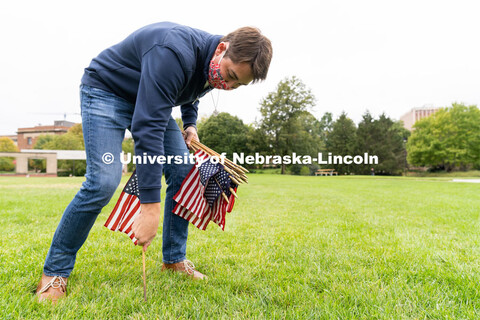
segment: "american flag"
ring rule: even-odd
[[[138,186],[138,180],[136,172],[135,170],[124,188],[112,212],[106,222],[104,226],[113,231],[120,231],[126,233],[132,240],[135,245],[137,245],[137,240],[133,233],[132,227],[134,219],[140,212],[140,204]]]
[[[233,211],[234,197],[229,190],[230,186],[236,191],[237,187],[230,179],[220,163],[214,163],[210,160],[210,156],[200,149],[195,153],[196,163],[201,163],[199,167],[194,166],[184,180],[174,199],[177,203],[173,211],[173,213],[187,220],[200,229],[205,230],[209,222],[212,221],[217,224],[224,230],[225,224],[225,213]],[[131,238],[135,245],[137,245],[137,240],[133,233],[132,227],[134,219],[140,212],[140,206],[138,186],[138,180],[135,170],[124,188],[113,210],[104,226],[113,231],[120,231],[125,233]],[[223,191],[229,199],[229,204],[221,195]]]
[[[234,190],[238,187],[233,184],[227,173],[223,169],[221,164],[210,161],[210,156],[202,150],[196,150],[195,155],[197,163],[201,163],[199,167],[194,166],[184,180],[174,199],[178,203],[172,212],[189,221],[200,229],[205,230],[211,220],[224,230],[225,224],[225,212],[231,212],[233,207],[234,199],[229,190],[230,185]],[[230,204],[220,195],[223,191],[229,198]]]
[[[223,191],[229,198],[230,194],[229,187],[232,183],[232,181],[229,177],[228,173],[223,169],[223,165],[209,160],[210,158],[205,152],[200,150],[201,152],[198,153],[198,157],[201,157],[203,162],[198,168],[200,180],[201,184],[205,187],[204,195],[209,205],[212,207],[215,201],[221,194]]]

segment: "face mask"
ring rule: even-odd
[[[214,88],[226,90],[232,90],[232,88],[228,86],[228,85],[224,79],[221,75],[220,70],[220,63],[223,58],[225,54],[226,50],[222,53],[222,54],[221,58],[220,58],[218,63],[214,63],[214,59],[211,60],[209,68],[208,79],[209,84]]]

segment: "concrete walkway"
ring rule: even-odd
[[[475,183],[480,183],[480,179],[454,179],[451,181],[456,182],[460,182]]]

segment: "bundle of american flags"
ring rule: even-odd
[[[219,162],[220,155],[197,141],[192,141],[191,147],[195,152],[196,163],[188,174],[174,198],[177,204],[173,210],[173,213],[189,221],[201,230],[205,230],[209,222],[212,221],[220,226],[224,231],[226,212],[232,211],[238,185],[242,183],[248,183],[246,175],[247,170],[225,158],[223,164]],[[125,186],[112,212],[104,225],[112,231],[120,231],[126,233],[137,246],[137,240],[133,233],[132,227],[134,219],[140,212],[140,206],[137,175],[135,171]],[[212,157],[217,157],[214,162]]]

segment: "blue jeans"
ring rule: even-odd
[[[119,159],[122,148],[125,130],[130,128],[134,108],[132,104],[112,93],[99,89],[82,85],[80,89],[82,122],[87,162],[86,179],[78,192],[65,210],[53,238],[44,266],[44,273],[48,276],[57,276],[68,277],[73,269],[77,252],[85,241],[99,213],[110,201],[120,182],[122,174],[122,165]],[[191,164],[164,164],[164,171],[167,187],[164,211],[163,232],[163,263],[176,263],[184,260],[186,255],[186,246],[189,222],[171,212],[176,204],[173,198],[192,166]],[[165,155],[182,155],[189,154],[182,135],[174,119],[170,118],[164,137],[164,147]],[[114,154],[114,162],[106,165],[102,160],[102,155],[107,152]]]

